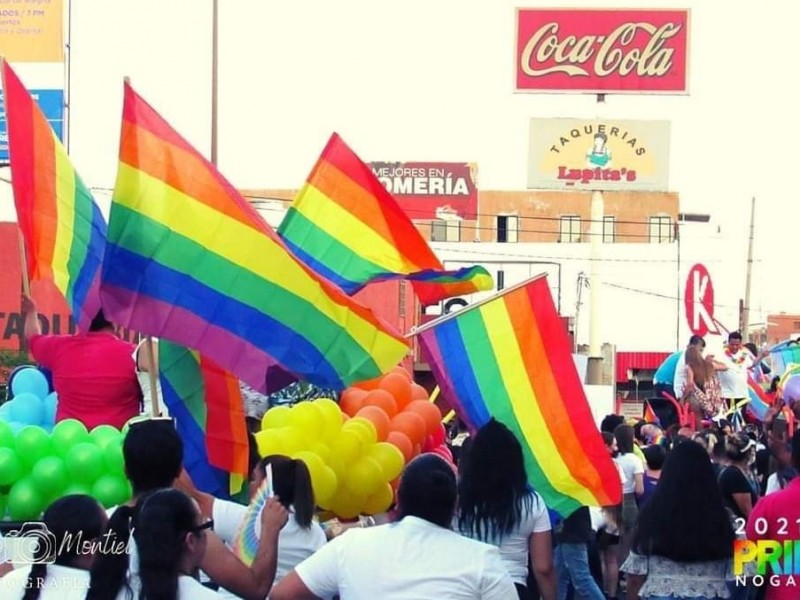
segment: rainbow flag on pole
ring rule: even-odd
[[[106,223],[91,194],[72,165],[66,151],[35,101],[7,62],[3,61],[2,75],[13,191],[18,223],[23,237],[30,281],[51,279],[64,297],[79,328],[85,331],[100,309],[99,277],[106,234]]]
[[[447,272],[427,243],[396,201],[380,182],[369,167],[334,133],[277,231],[295,255],[315,271],[352,295],[368,283],[395,278],[409,279],[423,304],[429,305],[448,297],[493,289],[493,279],[483,267],[475,266]]]
[[[289,384],[293,375],[325,388],[341,389],[391,370],[409,350],[406,341],[369,311],[298,261],[247,201],[147,103],[126,82],[125,89],[119,168],[111,209],[108,236],[102,271],[101,296],[108,316],[124,326],[192,348],[260,391],[273,391]]]
[[[159,340],[159,376],[164,400],[184,442],[184,465],[198,488],[214,495],[226,496],[237,493],[247,479],[249,467],[249,442],[242,397],[238,379],[197,353],[176,344]]]
[[[549,507],[565,517],[581,506],[606,506],[621,503],[620,477],[595,424],[572,357],[568,338],[555,308],[545,276],[539,276],[479,303],[425,325],[415,332],[441,389],[454,404],[458,415],[472,428],[479,428],[493,417],[515,432],[522,446],[530,482]]]

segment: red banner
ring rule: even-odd
[[[688,60],[689,10],[597,10],[575,9],[517,9],[516,91],[583,93],[661,93],[688,94]]]
[[[371,168],[380,181],[395,198],[411,220],[425,220],[448,217],[443,215],[456,215],[461,218],[471,220],[476,218],[478,201],[476,165],[472,163],[412,162],[399,163],[381,162],[371,162]]]

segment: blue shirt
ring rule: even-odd
[[[680,351],[672,354],[662,363],[656,371],[653,378],[654,384],[660,384],[673,385],[675,374],[677,364],[684,351]]]

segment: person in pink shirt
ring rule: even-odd
[[[798,529],[800,522],[800,478],[795,478],[783,489],[760,499],[748,517],[745,531],[747,539],[751,541],[768,540],[781,542],[797,540],[799,536]],[[798,588],[797,575],[791,576],[766,576],[765,581],[766,591],[765,600],[796,600],[800,595]],[[800,468],[800,431],[796,431],[792,441],[792,462],[795,469]]]
[[[30,353],[35,361],[52,372],[54,388],[58,395],[56,422],[68,419],[77,419],[90,429],[102,424],[122,428],[127,421],[140,413],[142,396],[136,373],[136,366],[132,357],[134,345],[119,339],[114,332],[113,325],[104,318],[101,310],[93,321],[88,332],[71,335],[42,335],[35,302],[29,296],[22,296],[22,310],[25,315],[25,334]]]

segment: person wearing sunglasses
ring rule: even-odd
[[[174,489],[164,489],[154,492],[145,498],[140,507],[137,526],[133,533],[139,553],[139,574],[141,585],[140,598],[158,598],[173,600],[202,600],[222,597],[216,592],[203,586],[198,580],[199,568],[207,550],[209,530],[213,529],[213,520],[203,518],[197,504],[184,493]]]

